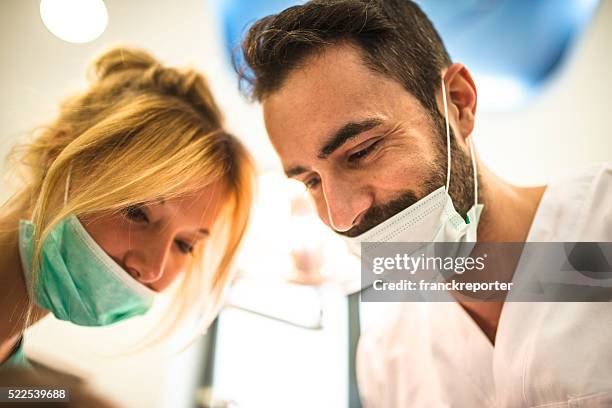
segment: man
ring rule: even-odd
[[[485,205],[480,218],[470,220],[474,239],[485,242],[568,241],[612,241],[612,168],[599,166],[547,187],[524,188],[509,184],[490,172],[471,151],[471,136],[475,122],[478,91],[466,66],[452,62],[437,32],[418,6],[408,0],[342,0],[338,1],[312,1],[255,22],[243,42],[243,53],[251,73],[242,77],[250,82],[252,95],[262,103],[266,128],[288,176],[300,180],[308,187],[323,222],[345,237],[356,237],[429,200],[438,191],[445,193],[466,226],[475,203]],[[450,303],[398,303],[381,327],[362,333],[357,357],[359,389],[365,405],[378,407],[585,406],[612,406],[612,308],[609,303],[536,303],[454,302]]]

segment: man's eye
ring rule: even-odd
[[[321,180],[317,177],[313,177],[309,179],[305,181],[304,180],[304,184],[307,188],[307,189],[311,190],[315,188],[319,185],[320,181]]]
[[[186,254],[192,253],[194,249],[194,246],[191,245],[186,242],[181,240],[177,240],[176,243],[180,251]]]
[[[367,147],[349,156],[348,161],[352,163],[355,163],[369,155],[378,145],[380,141],[381,140],[378,140]]]
[[[148,217],[143,209],[142,205],[135,205],[125,208],[122,212],[124,217],[133,222],[143,222],[145,223],[149,221]]]

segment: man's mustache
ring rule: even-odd
[[[402,211],[418,201],[419,199],[413,191],[406,191],[396,198],[385,204],[378,206],[374,206],[367,210],[360,223],[349,230],[337,233],[349,237],[355,237],[364,233]]]

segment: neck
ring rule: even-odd
[[[0,363],[9,356],[11,351],[26,328],[42,318],[47,313],[35,306],[29,319],[27,318],[30,307],[29,297],[20,259],[17,225],[20,217],[13,215],[6,215],[0,218],[0,308],[1,312],[0,317]]]
[[[546,186],[530,187],[522,187],[514,186],[502,180],[483,166],[478,165],[483,179],[482,194],[484,207],[478,230],[478,242],[525,242],[532,224],[533,220]]]
[[[478,165],[483,183],[481,187],[484,206],[477,233],[479,242],[517,242],[521,243],[526,241],[530,229],[538,207],[546,187],[542,186],[526,188],[514,186],[502,180],[483,166]],[[504,302],[459,302],[469,315],[475,321],[492,344],[495,344],[495,339]]]

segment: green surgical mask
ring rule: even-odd
[[[24,273],[29,290],[35,289],[30,294],[37,305],[53,313],[56,318],[85,326],[105,326],[138,315],[146,313],[152,304],[155,292],[135,280],[124,270],[95,242],[82,225],[76,216],[72,215],[58,223],[48,235],[42,246],[36,282],[32,286],[32,266],[34,226],[30,221],[21,220],[19,230],[19,247]]]

